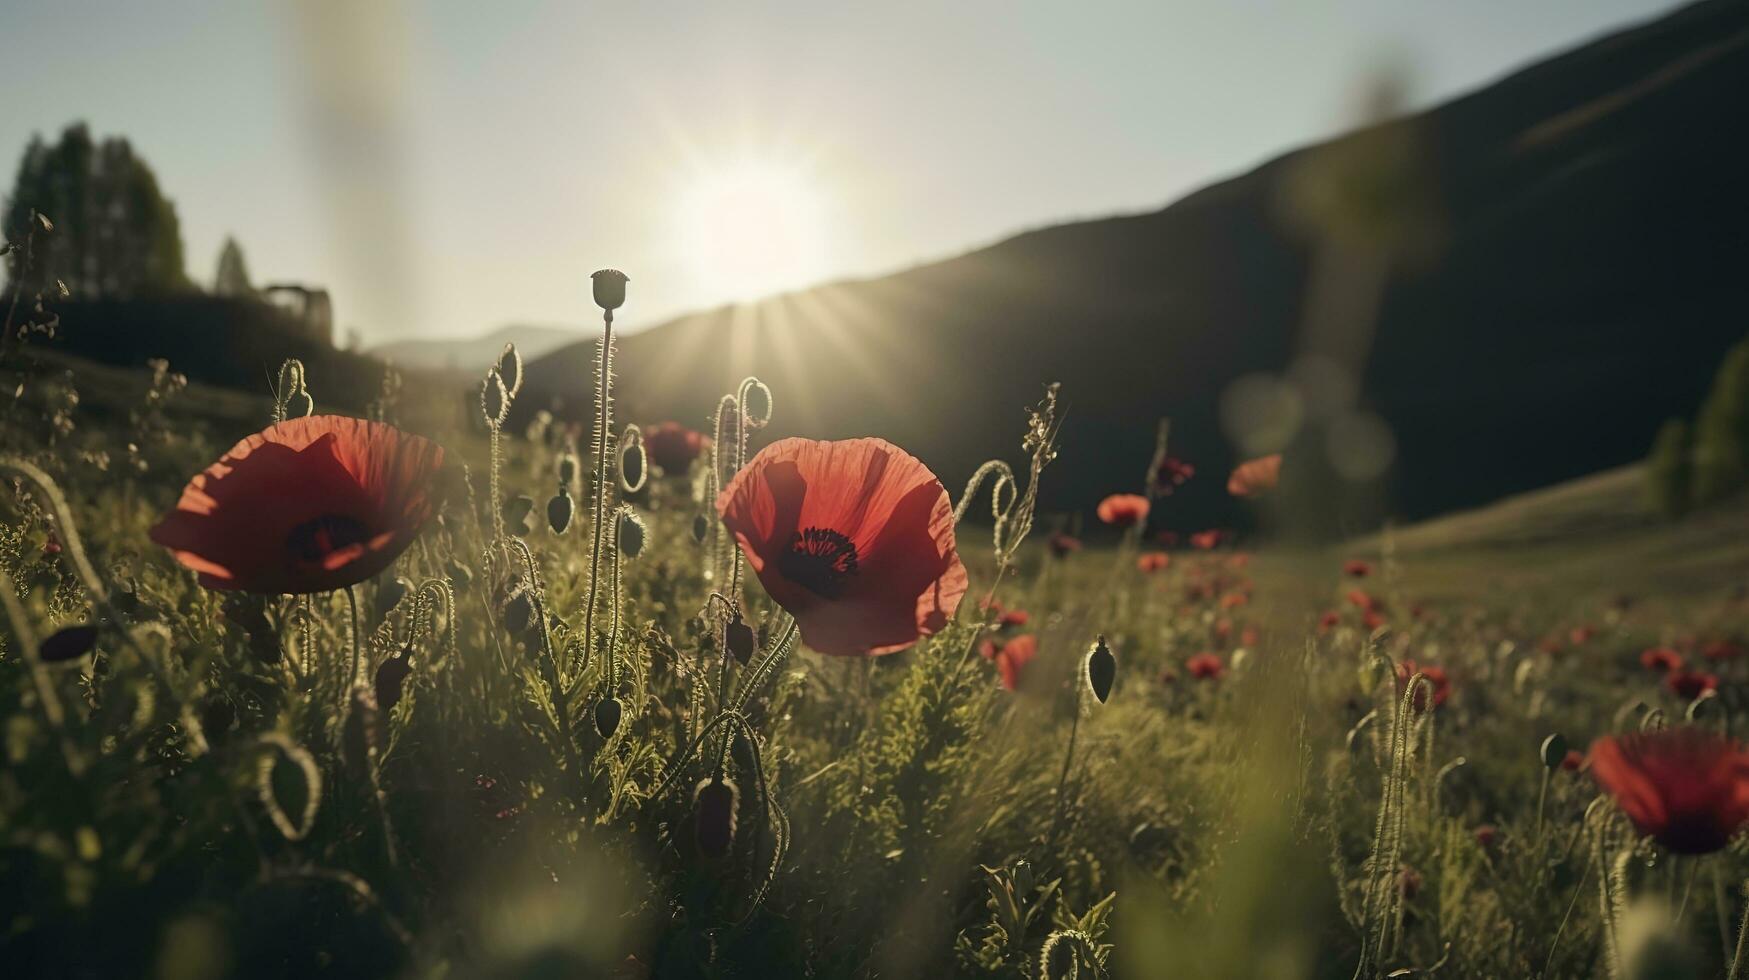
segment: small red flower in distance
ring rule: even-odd
[[[1339,625],[1340,621],[1340,614],[1334,610],[1324,612],[1320,617],[1318,623],[1318,629],[1319,633],[1324,634],[1329,632]]]
[[[701,433],[673,421],[665,421],[643,430],[644,445],[651,463],[670,476],[684,475],[688,472],[692,464],[710,443],[710,439]]]
[[[1248,604],[1248,598],[1246,594],[1242,592],[1229,592],[1221,597],[1220,602],[1220,606],[1225,609],[1237,608]]]
[[[1379,605],[1374,598],[1361,589],[1353,589],[1347,593],[1346,599],[1350,604],[1363,611],[1369,611],[1375,609]]]
[[[1137,568],[1144,573],[1153,573],[1167,568],[1171,558],[1165,551],[1154,551],[1141,554],[1137,559]]]
[[[1652,837],[1675,853],[1695,855],[1721,850],[1749,819],[1749,756],[1737,741],[1702,729],[1680,728],[1597,739],[1590,751],[1592,775],[1641,833]]]
[[[1259,641],[1260,637],[1259,631],[1254,627],[1247,626],[1241,631],[1240,638],[1240,645],[1247,648],[1256,646]]]
[[[1168,455],[1160,461],[1151,474],[1151,491],[1158,496],[1167,496],[1194,476],[1195,469],[1193,465]]]
[[[1279,482],[1282,459],[1281,454],[1274,454],[1242,463],[1232,471],[1227,486],[1228,491],[1233,497],[1246,498],[1257,497],[1275,488]]]
[[[1361,616],[1363,626],[1369,630],[1375,630],[1384,625],[1386,622],[1382,614],[1375,610],[1369,610]]]
[[[999,670],[1002,686],[1009,691],[1017,690],[1023,668],[1037,655],[1037,637],[1032,634],[1023,634],[1001,641],[991,638],[981,641],[979,648],[983,657],[994,662]]]
[[[1568,771],[1577,771],[1581,768],[1585,761],[1585,756],[1578,750],[1574,749],[1570,749],[1563,757],[1560,764],[1562,769]]]
[[[1640,663],[1648,670],[1666,673],[1681,669],[1684,662],[1682,657],[1676,650],[1666,647],[1657,647],[1644,650],[1640,656]]]
[[[1219,680],[1225,673],[1225,665],[1221,658],[1214,653],[1203,652],[1189,658],[1185,663],[1185,667],[1190,676],[1200,680]]]
[[[1492,848],[1498,838],[1498,828],[1492,824],[1481,824],[1476,827],[1474,831],[1475,838],[1480,846],[1486,849]]]
[[[1576,646],[1584,645],[1594,638],[1596,632],[1594,628],[1588,625],[1580,625],[1572,629],[1569,634],[1569,642]]]
[[[939,480],[919,460],[884,440],[870,438],[830,441],[789,438],[762,449],[719,494],[716,507],[768,594],[797,620],[803,643],[828,656],[883,654],[902,649],[946,626],[967,589],[967,574],[956,550],[951,502]]]
[[[1056,532],[1051,535],[1048,540],[1048,548],[1055,557],[1061,559],[1074,552],[1081,550],[1082,544],[1080,540],[1066,533]]]
[[[1217,529],[1210,529],[1194,533],[1189,536],[1189,542],[1194,549],[1207,551],[1212,550],[1219,546],[1223,536],[1221,531]]]
[[[1678,670],[1667,674],[1665,682],[1667,687],[1674,694],[1686,700],[1693,700],[1717,688],[1719,681],[1717,676],[1707,672]]]
[[[1097,516],[1104,523],[1125,529],[1145,522],[1151,507],[1146,497],[1135,494],[1113,494],[1101,501],[1097,509]]]
[[[1343,570],[1345,575],[1357,578],[1363,578],[1371,574],[1372,566],[1368,562],[1358,559],[1350,559],[1344,563]]]
[[[1396,667],[1396,682],[1399,695],[1406,690],[1410,681],[1417,672],[1423,675],[1432,687],[1433,706],[1437,707],[1445,704],[1451,692],[1451,683],[1447,674],[1441,667],[1430,665],[1418,665],[1415,661],[1406,659]],[[1413,706],[1416,711],[1426,710],[1427,691],[1425,686],[1418,685],[1413,698]]]
[[[434,484],[444,456],[441,446],[382,423],[338,416],[311,416],[278,423],[239,442],[186,486],[177,504],[148,534],[153,542],[170,549],[177,561],[198,573],[201,586],[273,595],[333,591],[367,580],[387,568],[409,546],[436,509]]]

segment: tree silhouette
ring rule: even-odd
[[[125,139],[112,137],[96,143],[83,123],[69,126],[53,145],[34,135],[25,151],[5,211],[5,227],[10,230],[25,226],[32,208],[51,217],[57,229],[35,269],[47,280],[61,280],[76,297],[101,299],[181,292],[193,288],[184,271],[183,249],[175,206],[161,194],[155,175]]]
[[[240,297],[253,295],[254,290],[250,280],[243,252],[234,237],[227,236],[220,252],[212,291],[215,295],[227,297]]]
[[[1721,363],[1710,391],[1697,416],[1694,428],[1694,461],[1693,492],[1697,504],[1711,503],[1735,492],[1749,482],[1749,340],[1732,348]]]

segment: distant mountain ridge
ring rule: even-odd
[[[506,343],[515,343],[524,358],[536,358],[575,342],[586,333],[582,328],[511,324],[480,337],[431,339],[415,338],[391,342],[372,348],[370,354],[404,368],[416,370],[477,372],[494,363]]]
[[[1017,456],[1022,407],[1036,400],[1043,382],[1062,381],[1069,410],[1061,459],[1044,477],[1044,507],[1086,509],[1104,493],[1138,486],[1159,416],[1173,417],[1173,450],[1202,470],[1171,502],[1171,523],[1187,528],[1236,516],[1221,484],[1237,453],[1220,427],[1220,395],[1241,375],[1283,372],[1300,348],[1315,245],[1284,206],[1309,161],[1370,157],[1380,133],[1408,133],[1419,159],[1415,189],[1438,219],[1440,246],[1430,261],[1412,261],[1406,246],[1382,268],[1371,349],[1359,381],[1360,403],[1390,424],[1398,449],[1388,488],[1391,512],[1419,518],[1607,468],[1642,456],[1662,418],[1693,410],[1721,353],[1749,329],[1749,133],[1742,124],[1749,87],[1749,5],[1713,0],[1587,44],[1431,110],[1283,156],[1151,213],[1034,230],[972,253],[875,279],[837,283],[680,318],[623,339],[616,364],[621,418],[703,421],[721,392],[754,373],[776,390],[777,417],[765,437],[883,435],[921,456],[953,487],[988,455]],[[519,406],[587,417],[590,341],[533,360]],[[1386,219],[1409,209],[1387,199]]]

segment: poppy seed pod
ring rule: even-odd
[[[648,535],[646,526],[641,518],[630,509],[622,509],[618,515],[616,537],[619,549],[626,558],[636,559],[641,555],[647,542]]]
[[[312,415],[314,411],[313,399],[306,390],[301,389],[289,395],[286,400],[285,414],[287,419],[303,418]]]
[[[717,859],[726,856],[733,845],[736,832],[736,814],[738,802],[738,789],[733,781],[725,776],[701,781],[695,792],[695,840],[701,853],[708,858]]]
[[[501,427],[507,417],[509,404],[509,396],[503,380],[496,369],[488,371],[481,390],[481,405],[483,417],[488,428],[496,430]]]
[[[550,499],[547,506],[547,515],[550,529],[555,534],[563,534],[568,528],[574,514],[574,503],[568,492],[561,488],[560,492]]]
[[[97,633],[96,627],[91,625],[79,625],[61,629],[42,641],[39,648],[39,656],[42,661],[52,663],[71,661],[82,657],[91,652],[95,644]]]
[[[692,526],[692,535],[695,541],[701,543],[705,540],[709,532],[709,523],[704,514],[701,513],[695,516]]]
[[[623,704],[616,698],[609,698],[598,702],[593,713],[594,721],[597,732],[603,739],[610,738],[618,728],[623,714]]]
[[[529,633],[536,623],[537,617],[537,610],[530,592],[525,587],[514,592],[505,603],[503,614],[503,622],[507,629],[516,636],[523,636]]]
[[[402,576],[380,582],[376,598],[376,611],[379,618],[387,617],[412,590],[411,582]]]
[[[412,649],[410,645],[395,655],[387,659],[379,666],[375,678],[375,693],[379,708],[383,711],[391,711],[400,699],[405,681],[412,671],[411,661]]]
[[[1097,640],[1085,663],[1087,682],[1097,700],[1102,704],[1106,703],[1111,693],[1117,669],[1117,661],[1102,634]]]
[[[625,493],[635,493],[644,486],[647,471],[645,449],[641,438],[634,427],[629,428],[621,440],[619,454],[619,468],[621,488]]]
[[[513,400],[519,392],[523,374],[523,365],[518,351],[513,343],[507,343],[496,362],[496,369],[505,387],[507,395]]]
[[[1552,770],[1561,766],[1566,756],[1568,749],[1567,740],[1559,733],[1552,733],[1541,744],[1540,753],[1541,759],[1546,768]]]
[[[737,613],[725,629],[725,643],[728,650],[738,663],[745,665],[749,662],[756,645],[753,629]]]
[[[603,269],[592,274],[593,298],[597,305],[605,311],[612,311],[622,306],[625,300],[625,288],[629,278],[622,272],[612,269]]]

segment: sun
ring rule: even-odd
[[[677,198],[676,221],[679,250],[687,271],[701,290],[728,300],[744,300],[814,283],[829,271],[827,198],[811,170],[804,164],[771,159],[744,158],[702,166],[689,175]]]

